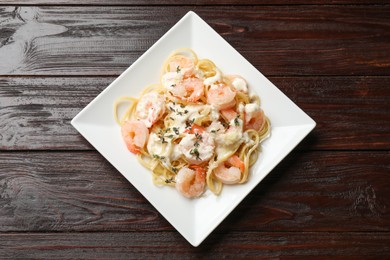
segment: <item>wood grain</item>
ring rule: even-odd
[[[390,149],[390,125],[384,122],[390,121],[390,87],[390,77],[270,77],[271,81],[317,122],[317,126],[300,147],[304,149]],[[10,77],[0,79],[0,150],[9,150],[48,149],[53,150],[57,149],[66,150],[93,149],[70,124],[70,120],[115,79],[111,77]]]
[[[350,4],[354,5],[359,4],[388,4],[389,0],[377,0],[373,1],[365,0],[293,0],[248,0],[244,1],[236,0],[222,0],[224,1],[212,0],[181,1],[175,0],[151,0],[147,1],[143,0],[90,0],[86,1],[68,0],[16,0],[12,1],[6,0],[0,0],[0,4],[8,5],[12,4],[19,5],[78,5],[82,6],[87,5],[102,5],[106,6],[117,5],[125,6],[140,5],[146,6],[151,5],[165,6],[174,5],[213,5],[321,5]]]
[[[2,152],[0,159],[0,232],[25,232],[114,231],[149,231],[174,230],[168,222],[109,163],[96,152],[24,152],[12,153]],[[217,230],[217,232],[232,231],[378,231],[390,231],[390,187],[389,183],[390,171],[390,152],[333,152],[293,152],[233,211]]]
[[[177,232],[145,232],[107,233],[72,233],[64,234],[52,233],[44,234],[40,233],[36,234],[0,234],[0,248],[3,252],[2,256],[8,258],[34,258],[55,259],[59,258],[96,259],[104,258],[117,259],[158,259],[162,258],[195,259],[204,258],[223,259],[227,258],[236,259],[248,258],[253,259],[274,259],[282,257],[301,259],[305,257],[327,257],[336,256],[336,259],[344,259],[348,256],[358,258],[364,258],[372,256],[385,258],[390,254],[390,236],[385,233],[376,232],[370,233],[331,233],[305,232],[299,233],[277,232],[232,232],[225,234],[214,233],[201,245],[197,248],[192,248]]]
[[[201,0],[197,1],[153,0],[18,0],[12,1],[0,0],[0,259],[7,259],[102,259],[183,259],[224,258],[278,259],[282,258],[359,259],[385,259],[390,257],[390,87],[390,0],[246,0]],[[198,248],[193,248],[132,185],[71,127],[70,120],[183,16],[190,10],[195,11],[234,47],[301,108],[317,121],[316,129],[260,183]]]
[[[390,61],[390,19],[390,6],[221,6],[216,14],[215,7],[200,6],[192,7],[179,6],[89,7],[57,6],[23,7],[4,6],[0,8],[0,60],[8,60],[11,64],[0,64],[0,75],[118,75],[156,41],[189,10],[194,10],[262,72],[266,75],[389,75]]]

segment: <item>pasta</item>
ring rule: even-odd
[[[157,185],[165,185],[174,186],[184,197],[193,198],[201,196],[207,188],[217,195],[221,193],[223,185],[242,184],[248,180],[250,167],[255,163],[259,155],[261,142],[270,135],[270,124],[269,120],[260,107],[260,98],[249,90],[245,79],[237,75],[224,75],[212,61],[207,59],[199,59],[193,50],[185,48],[174,51],[167,59],[163,65],[159,83],[148,86],[143,90],[139,98],[129,97],[119,97],[114,104],[114,111],[115,119],[121,127],[122,137],[130,152],[136,154],[140,163],[152,172],[153,182]],[[125,114],[119,119],[117,108],[123,102],[131,103]]]

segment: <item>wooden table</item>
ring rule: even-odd
[[[227,0],[174,1],[112,0],[18,0],[12,1],[0,0],[0,258],[138,258],[211,258],[271,257],[336,256],[343,260],[344,256],[390,258],[390,1],[350,0],[301,0],[296,3],[288,0],[241,1]],[[189,10],[195,11],[318,123],[316,129],[274,169],[269,175],[199,247],[194,248],[151,206],[147,200],[70,125],[70,120],[157,40]]]

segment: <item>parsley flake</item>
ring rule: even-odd
[[[177,66],[176,71],[178,73],[181,71],[180,66]]]
[[[197,148],[195,148],[191,150],[190,153],[191,155],[195,155],[197,160],[201,160],[201,158],[199,156],[199,152]]]
[[[186,128],[190,128],[191,130],[191,127],[195,120],[195,118],[191,119],[193,120],[186,120],[185,125],[186,123]]]
[[[196,139],[201,140],[202,140],[202,135],[198,134],[200,133],[195,133],[195,135]]]
[[[154,159],[165,160],[165,156],[160,156],[156,154],[153,154],[153,157]]]
[[[168,179],[165,179],[165,183],[175,183],[175,181],[173,177],[172,177]]]
[[[238,122],[239,114],[234,120],[234,122],[235,126],[239,126],[240,124],[239,120]]]

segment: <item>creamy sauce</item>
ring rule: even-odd
[[[215,141],[217,145],[216,150],[216,152],[219,160],[221,158],[226,158],[226,159],[232,155],[232,151],[234,151],[240,146],[243,141],[243,121],[240,119],[233,119],[230,123],[229,129],[225,131],[227,132],[222,133],[218,133],[215,138]]]
[[[249,138],[249,136],[247,132],[244,132],[242,137],[242,141],[247,144],[249,145],[253,145],[254,143],[254,141],[253,140]]]
[[[176,85],[177,84],[181,81],[183,76],[182,75],[175,72],[167,72],[167,73],[163,75],[161,79],[161,83],[165,88],[169,89]]]
[[[220,115],[218,107],[217,107],[213,105],[211,105],[210,120],[215,121],[217,121],[219,119]]]
[[[225,129],[221,123],[222,122],[217,121],[213,121],[206,129],[207,132],[215,134],[223,133],[225,130]]]
[[[204,105],[188,105],[184,107],[179,104],[175,104],[171,102],[169,103],[168,104],[168,108],[170,112],[167,116],[172,120],[173,118],[172,125],[170,126],[178,128],[180,133],[185,132],[188,121],[195,122],[199,119],[206,116],[202,114],[202,110],[206,109],[210,106]]]
[[[260,106],[256,103],[249,103],[251,104],[247,104],[245,107],[245,113],[250,114],[254,113],[255,112],[260,110]]]
[[[239,103],[238,107],[238,111],[239,113],[243,113],[245,110],[245,105],[243,103]]]
[[[245,93],[249,92],[248,91],[248,89],[246,81],[241,78],[238,77],[233,80],[232,85],[237,89],[235,90],[241,91]]]
[[[172,154],[173,145],[170,139],[168,138],[164,139],[168,142],[162,144],[161,139],[157,133],[152,132],[151,134],[150,132],[149,139],[147,145],[147,149],[149,153],[153,156],[158,156],[158,157],[163,164],[168,168],[171,166],[171,159],[170,155]]]
[[[215,147],[214,143],[214,139],[206,132],[201,135],[201,138],[200,138],[194,134],[189,134],[184,137],[179,144],[179,148],[182,153],[185,157],[190,163],[199,164],[205,161],[210,160],[214,153],[214,149]]]

